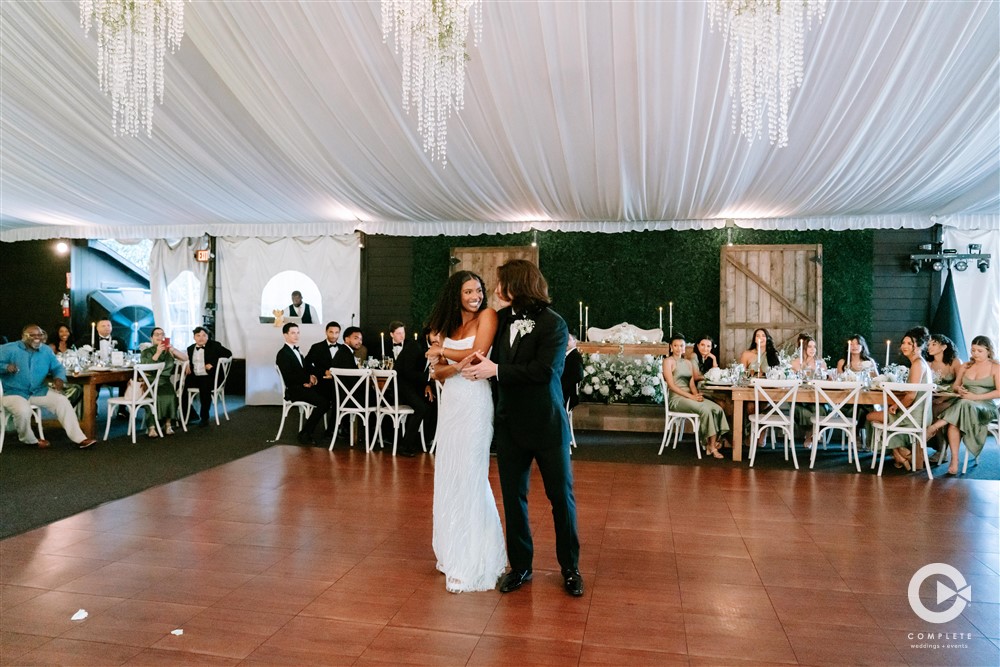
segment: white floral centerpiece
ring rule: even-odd
[[[663,398],[660,383],[661,363],[660,358],[649,354],[641,356],[612,355],[596,353],[584,355],[584,378],[580,386],[581,400],[610,404],[617,403],[662,404]]]

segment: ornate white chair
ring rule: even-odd
[[[116,411],[113,407],[125,407],[128,411],[128,434],[131,435],[132,443],[136,444],[136,419],[139,407],[144,407],[151,412],[156,430],[162,439],[163,434],[160,424],[157,406],[158,384],[160,376],[165,366],[164,362],[152,364],[138,364],[133,367],[133,376],[122,397],[108,398],[106,428],[103,440],[108,440],[112,418]]]
[[[911,459],[915,464],[918,447],[921,451],[928,478],[933,479],[926,448],[926,427],[930,424],[934,384],[894,383],[883,383],[882,388],[883,392],[882,411],[886,418],[886,422],[872,422],[874,432],[872,468],[878,463],[878,476],[882,474],[888,443],[895,437],[907,438],[917,441],[917,445],[911,449]],[[903,404],[904,394],[915,393],[915,399],[908,407]],[[889,416],[889,408],[895,406],[898,416]]]
[[[685,428],[686,423],[690,422],[694,434],[697,458],[701,459],[700,430],[700,416],[692,413],[674,412],[669,409],[669,387],[661,374],[660,382],[664,400],[665,421],[664,432],[658,455],[661,455],[669,439],[673,435],[673,444],[672,449],[676,449],[678,441]]]
[[[3,387],[0,383],[0,452],[2,452],[3,445],[7,428],[8,414],[3,405]],[[42,412],[39,406],[29,404],[31,411],[31,416],[35,421],[39,432],[38,436],[40,440],[45,440],[42,423]]]
[[[365,450],[369,450],[370,444],[368,416],[376,412],[376,407],[370,405],[369,393],[371,377],[371,371],[367,369],[341,369],[333,368],[331,372],[335,390],[335,399],[337,406],[337,417],[333,429],[329,451],[333,450],[336,437],[341,421],[345,417],[349,417],[350,429],[349,443],[353,446],[355,437],[354,430],[355,418],[360,416],[363,420],[365,432]]]
[[[219,412],[220,402],[226,420],[229,420],[228,412],[225,399],[225,387],[231,367],[232,358],[221,358],[215,368],[214,382],[211,397],[212,405],[215,415],[216,424],[220,425]],[[192,404],[195,398],[200,393],[200,389],[196,387],[187,387],[188,398],[187,407],[183,414],[182,426],[186,432],[186,424],[189,418]]]
[[[780,430],[784,436],[785,460],[787,461],[790,448],[795,469],[799,469],[794,441],[794,414],[798,389],[800,384],[798,380],[777,380],[753,379],[755,413],[748,418],[752,427],[749,462],[749,466],[753,467],[761,434],[773,433],[775,429]]]
[[[314,408],[313,404],[303,401],[292,401],[286,398],[284,394],[284,382],[279,368],[275,363],[274,367],[279,379],[279,383],[282,387],[282,411],[280,424],[276,435],[274,441],[280,440],[288,413],[293,409],[299,409],[299,432],[303,427],[304,419],[308,418]]]
[[[397,389],[398,379],[396,370],[372,370],[372,376],[375,385],[376,403],[376,423],[375,428],[380,447],[384,447],[384,443],[381,425],[383,418],[388,417],[393,425],[393,432],[392,455],[396,455],[400,429],[405,434],[407,417],[414,413],[413,407],[400,403]],[[374,446],[374,437],[369,447],[369,452]]]
[[[861,382],[838,382],[815,380],[812,384],[815,391],[814,403],[812,451],[810,458],[810,470],[814,467],[820,439],[824,438],[824,448],[829,435],[838,430],[846,437],[848,446],[848,463],[853,461],[858,472],[861,471],[858,454],[856,431],[857,421],[857,407],[861,389]],[[834,391],[848,392],[841,398],[834,398],[829,394]],[[829,412],[824,412],[824,406],[829,406]]]

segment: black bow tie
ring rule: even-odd
[[[293,349],[297,352],[299,352],[299,347],[297,346],[293,346]]]
[[[527,315],[526,313],[522,312],[520,313],[512,313],[512,320],[516,321],[518,320],[522,320],[526,319]]]
[[[402,344],[395,344],[391,347],[393,347],[393,349],[400,349],[402,348]]]
[[[330,348],[334,348],[338,347],[338,343],[328,343],[328,347]]]
[[[101,337],[101,339],[99,340],[106,341],[111,341],[111,338],[109,337]]]
[[[204,346],[196,346],[196,350],[203,350],[205,349]]]

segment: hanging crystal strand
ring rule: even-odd
[[[453,112],[463,109],[466,53],[466,37],[472,27],[474,41],[478,44],[482,30],[481,0],[381,0],[382,40],[387,41],[390,33],[395,33],[395,53],[402,53],[402,90],[403,107],[408,113],[412,104],[417,109],[417,126],[423,149],[433,159],[447,166],[447,124]]]
[[[147,136],[151,136],[153,112],[156,98],[162,103],[164,92],[164,58],[168,45],[172,54],[179,47],[183,37],[183,0],[80,0],[80,23],[88,35],[92,24],[97,24],[98,48],[98,77],[100,89],[111,97],[112,115],[112,128],[116,134],[137,136],[140,128],[145,128]]]

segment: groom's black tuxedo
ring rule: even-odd
[[[570,430],[564,406],[561,382],[568,336],[567,325],[561,317],[549,308],[533,311],[516,317],[510,307],[498,311],[498,327],[490,358],[497,364],[497,402],[495,423],[498,463],[506,520],[508,557],[512,570],[531,572],[533,547],[527,512],[528,479],[532,460],[537,461],[547,495],[552,503],[558,560],[563,570],[577,570],[579,554],[575,506],[569,457]],[[530,324],[517,325],[530,332],[517,334],[511,343],[511,324],[521,318]]]

